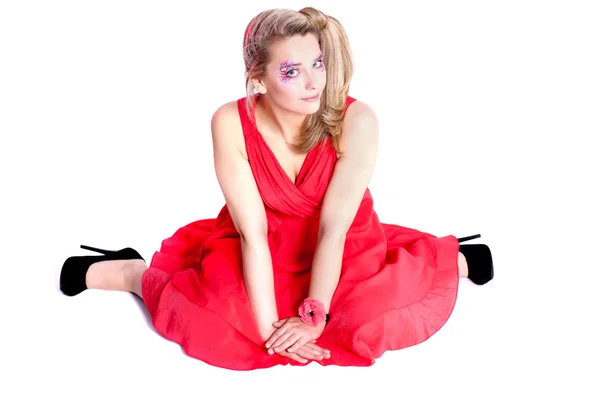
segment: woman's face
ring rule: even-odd
[[[308,34],[304,36],[297,35],[277,42],[270,46],[271,61],[268,65],[264,78],[260,81],[263,92],[266,88],[266,94],[272,102],[282,109],[302,114],[311,114],[317,112],[320,106],[320,98],[326,82],[326,73],[322,55],[316,34]],[[305,99],[316,96],[316,100],[310,101]]]

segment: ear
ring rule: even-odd
[[[253,78],[255,79],[252,79],[252,82],[256,91],[261,94],[265,94],[267,91],[267,90],[261,79],[257,78]]]

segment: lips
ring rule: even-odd
[[[312,97],[304,98],[302,98],[302,100],[309,101],[315,101],[319,98],[319,94],[316,95]]]

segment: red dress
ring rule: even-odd
[[[371,194],[367,189],[346,238],[340,279],[330,305],[330,320],[316,343],[331,351],[331,357],[317,362],[323,365],[369,366],[387,350],[397,350],[423,342],[440,329],[448,319],[455,305],[458,285],[458,240],[455,236],[438,237],[409,228],[380,222],[374,209]],[[186,354],[212,365],[234,370],[246,370],[291,364],[306,365],[276,354],[269,355],[257,329],[243,280],[240,238],[225,205],[216,218],[194,221],[180,228],[170,237],[162,241],[160,250],[154,253],[149,268],[143,276],[143,298],[158,332],[168,339],[181,345]],[[308,295],[311,265],[317,241],[320,207],[337,160],[335,151],[329,139],[311,150],[305,159],[295,185],[289,178],[262,137],[245,114],[245,97],[237,102],[243,128],[249,162],[267,213],[268,225],[268,240],[272,256],[278,318],[296,316],[299,305]],[[354,99],[348,96],[346,108]]]

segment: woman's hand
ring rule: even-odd
[[[308,343],[319,338],[325,327],[325,321],[314,327],[310,326],[301,320],[300,317],[290,317],[274,322],[273,327],[278,328],[265,343],[269,354],[277,353],[281,353],[282,350],[290,353],[294,353]]]
[[[312,340],[300,348],[295,352],[290,352],[284,349],[276,353],[280,355],[302,363],[306,363],[309,359],[312,360],[321,360],[324,358],[329,359],[330,355],[329,351],[322,348],[316,344],[316,340]]]

